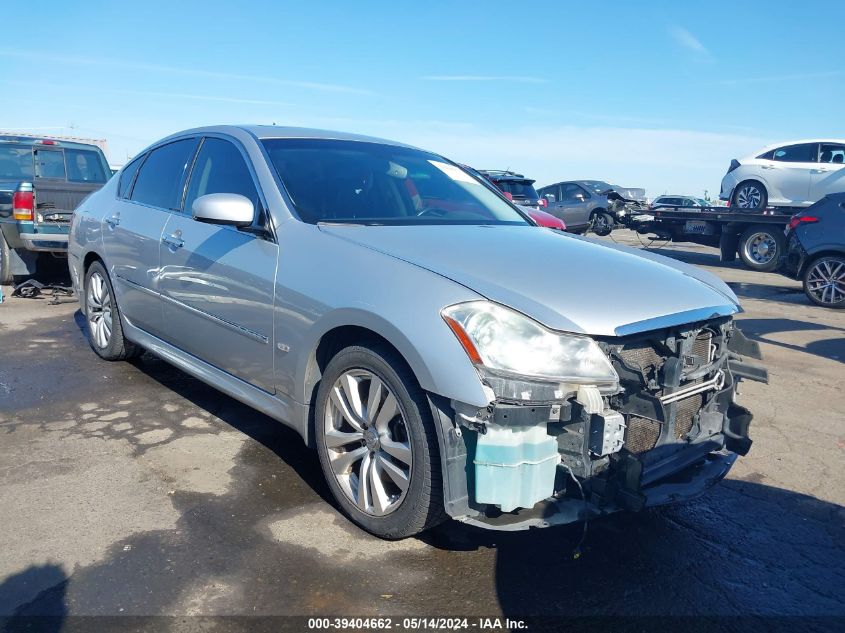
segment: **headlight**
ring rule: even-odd
[[[618,377],[610,362],[594,340],[588,337],[551,331],[535,321],[511,309],[486,301],[475,301],[449,306],[440,312],[474,363],[494,372],[558,383],[603,384],[618,382]]]

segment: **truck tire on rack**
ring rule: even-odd
[[[739,239],[738,249],[741,260],[749,268],[756,271],[769,272],[777,268],[779,260],[785,249],[785,239],[781,228],[774,225],[752,225],[743,232]]]

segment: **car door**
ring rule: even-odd
[[[814,202],[831,193],[837,193],[845,191],[845,144],[833,143],[824,143],[820,145],[819,162],[812,171],[811,180],[810,200]]]
[[[160,238],[172,209],[180,204],[188,166],[192,159],[198,142],[197,138],[186,138],[163,145],[132,161],[121,174],[116,198],[111,209],[107,211],[103,219],[104,249],[111,279],[124,317],[132,324],[157,336],[162,334],[162,308],[159,291],[160,259]]]
[[[785,204],[793,203],[798,204],[803,203],[809,200],[812,171],[818,167],[818,143],[805,143],[781,147],[771,152],[771,160],[766,159],[761,164],[764,178],[769,191],[769,200],[783,200]]]
[[[582,227],[590,224],[590,195],[585,189],[574,183],[565,183],[561,185],[561,207],[564,220],[568,227]]]
[[[268,392],[274,392],[272,343],[274,287],[278,250],[266,220],[265,205],[248,159],[233,140],[211,136],[203,139],[191,172],[182,212],[172,214],[165,227],[161,242],[161,289],[166,341],[210,364]],[[254,226],[245,229],[199,221],[191,217],[192,202],[201,196],[214,193],[231,193],[243,195],[252,201],[256,211]]]

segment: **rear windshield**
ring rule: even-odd
[[[525,199],[538,199],[539,196],[533,185],[533,181],[515,181],[510,180],[506,181],[500,181],[495,184],[503,191],[511,194],[514,198]]]
[[[414,149],[376,143],[322,139],[268,139],[263,144],[301,219],[307,223],[330,222],[365,224],[528,224],[525,218],[509,204],[470,173],[436,155]]]
[[[17,179],[33,179],[33,159],[31,147],[0,144],[0,178]]]
[[[105,183],[111,175],[107,170],[101,154],[94,150],[18,145],[10,145],[0,144],[0,178],[26,180],[41,178],[79,182]]]

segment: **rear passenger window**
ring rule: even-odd
[[[167,144],[152,151],[140,170],[131,193],[131,200],[170,210],[180,210],[186,170],[193,156],[197,143],[197,139],[184,139]]]
[[[817,157],[818,145],[814,143],[812,144],[803,144],[787,146],[774,150],[773,156],[773,160],[785,162],[817,162]]]
[[[89,150],[65,149],[65,156],[67,165],[68,181],[73,182],[85,182],[104,183],[108,180],[100,156],[97,152]]]
[[[54,179],[66,179],[64,156],[62,151],[38,149],[34,151],[35,159],[36,177]]]
[[[143,162],[144,155],[138,158],[137,158],[126,166],[121,173],[118,185],[118,197],[123,198],[128,197],[131,187],[139,168]]]
[[[246,162],[237,147],[229,141],[215,138],[206,138],[202,145],[193,169],[184,208],[190,213],[193,201],[204,195],[218,193],[230,193],[239,194],[249,199],[256,210],[260,207],[259,196]]]

